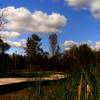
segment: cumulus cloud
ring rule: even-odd
[[[32,13],[27,9],[23,7],[19,8],[11,7],[6,7],[8,8],[3,8],[2,11],[4,10],[7,11],[7,15],[8,15],[6,19],[7,19],[8,23],[5,26],[7,30],[11,30],[13,31],[26,33],[30,32],[35,33],[33,32],[40,33],[44,33],[59,32],[63,32],[57,28],[62,28],[66,23],[67,22],[67,18],[64,16],[57,13],[55,13],[53,12],[52,14],[48,15],[48,14],[41,11],[36,11]]]
[[[100,0],[93,0],[90,5],[91,7],[90,6],[91,12],[95,13],[93,12],[100,12]]]
[[[80,45],[87,44],[87,45],[91,45],[93,42],[90,40],[88,40],[84,42],[80,42]]]
[[[0,31],[0,37],[4,39],[8,39],[8,38],[12,39],[19,38],[21,36],[20,33],[16,32],[12,32],[4,31]]]
[[[88,47],[92,48],[90,49],[94,51],[99,51],[100,49],[100,42],[94,42],[90,40],[89,40],[82,42],[78,43],[74,41],[70,40],[71,41],[65,41],[64,44],[60,44],[60,46],[64,46],[66,48],[63,50],[68,51],[72,48],[70,47],[73,47],[75,44],[78,48],[80,45],[86,44],[90,46]]]
[[[99,19],[100,19],[100,0],[65,0],[66,3],[70,6],[72,6],[76,8],[85,8],[86,11],[86,8],[90,10],[90,11],[94,17],[94,18]]]
[[[66,48],[63,50],[68,51],[72,48]]]
[[[99,51],[100,49],[100,42],[96,42],[95,45],[90,47],[92,50]]]
[[[78,45],[78,43],[71,40],[69,41],[65,41],[63,45],[62,43],[61,46],[70,47],[75,46],[73,45]]]
[[[73,6],[79,8],[85,6],[90,3],[91,3],[92,0],[65,0],[66,4],[67,2],[69,6]]]
[[[74,46],[75,44],[77,46],[85,44],[90,45],[92,45],[94,43],[90,40],[89,40],[82,42],[79,43],[71,40],[70,41],[66,41],[62,44],[59,45],[61,46],[68,47],[69,48]]]
[[[0,37],[12,47],[14,47],[20,49],[21,49],[26,46],[26,40],[23,39],[19,41],[16,41],[16,38],[19,38],[23,35],[21,34],[28,33],[40,33],[41,35],[41,36],[45,37],[47,34],[42,35],[41,33],[58,33],[62,32],[61,28],[64,27],[64,26],[67,22],[67,18],[64,16],[58,13],[52,12],[54,13],[48,14],[41,11],[37,11],[31,12],[27,9],[23,7],[18,8],[12,7],[14,6],[9,6],[9,7],[1,9],[0,8],[0,13],[1,15],[3,11],[4,13],[4,18],[7,23],[3,25],[3,29],[1,30],[0,31]],[[26,36],[28,35],[26,34],[25,34]]]
[[[86,43],[88,44],[92,44],[94,42],[90,40],[87,40]]]
[[[100,42],[94,42],[90,40],[86,40],[88,41],[78,43],[71,40],[69,41],[65,41],[64,44],[60,44],[60,46],[64,46],[66,48],[63,50],[68,51],[72,48],[70,47],[73,47],[75,45],[79,47],[81,45],[85,44],[90,45],[88,46],[92,49],[91,50],[95,51],[99,51],[100,49]]]
[[[5,40],[3,41],[7,43],[12,47],[23,49],[25,46],[26,48],[26,40],[24,39],[21,40],[16,42],[7,40]]]
[[[60,44],[61,47],[65,47],[65,49],[63,50],[68,51],[75,45],[78,47],[81,45],[85,44],[89,45],[92,50],[96,49],[94,48],[100,48],[100,44],[97,42],[95,46],[93,46],[93,42],[90,40],[89,40],[82,42],[79,43],[71,40],[70,41],[66,41],[62,44]],[[99,47],[98,46],[99,44]]]

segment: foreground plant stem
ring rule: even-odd
[[[78,88],[78,100],[80,100],[81,96],[81,92],[82,84],[82,76],[81,74],[80,84]]]

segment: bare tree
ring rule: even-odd
[[[6,23],[5,15],[6,15],[4,10],[1,9],[1,6],[0,8],[0,31],[4,30],[4,26]],[[6,43],[4,43],[3,39],[2,41],[2,37],[0,37],[0,54],[2,54],[7,51],[10,47],[11,46]]]
[[[0,30],[1,32],[4,28],[5,23],[6,25],[6,21],[5,16],[6,16],[5,11],[3,11],[0,7]]]
[[[57,49],[57,35],[55,34],[51,34],[49,37],[50,46],[50,50],[52,54],[53,57],[56,53]]]

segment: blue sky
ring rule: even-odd
[[[93,0],[95,2],[89,2],[89,0],[83,0],[86,2],[82,2],[82,0],[77,0],[74,2],[75,0],[1,0],[0,3],[2,4],[2,8],[12,7],[16,7],[14,9],[20,8],[23,7],[30,11],[32,13],[34,13],[36,11],[42,11],[40,12],[45,13],[48,15],[52,15],[53,12],[60,15],[60,16],[64,16],[66,19],[65,25],[63,22],[63,25],[59,28],[64,32],[60,33],[58,31],[57,36],[58,34],[58,40],[60,44],[64,44],[63,45],[61,48],[63,48],[62,50],[64,50],[64,48],[63,46],[67,47],[67,46],[69,42],[67,41],[71,41],[72,44],[71,45],[75,42],[79,43],[82,42],[88,41],[92,41],[92,43],[93,43],[91,47],[99,48],[100,42],[99,44],[100,38],[100,15],[99,17],[100,11],[100,7],[96,6],[96,4],[100,4],[100,0],[99,0],[96,2]],[[42,39],[43,48],[45,51],[49,51],[49,42],[48,37],[52,32],[45,33],[45,32],[40,33],[36,31],[37,32],[32,32],[40,35]],[[13,39],[12,38],[8,39],[9,41],[6,41],[10,44],[11,42],[8,42],[10,41],[15,42],[20,42],[22,38],[23,39],[28,39],[26,38],[32,34],[33,33],[21,34],[26,32],[20,32],[21,36],[22,37],[20,37]],[[12,43],[12,47],[9,51],[11,54],[11,52],[15,52],[17,50],[19,54],[21,49],[21,51],[23,51],[22,48],[15,48],[13,43]],[[43,36],[46,35],[46,37]],[[58,28],[57,26],[56,28]],[[15,33],[15,30],[14,31]]]

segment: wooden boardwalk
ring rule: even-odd
[[[30,78],[0,78],[0,86],[4,85],[13,84],[24,82],[37,81],[44,81],[48,80],[46,81],[53,80],[57,80],[67,78],[67,75],[65,74],[53,74],[48,77],[44,77]]]

